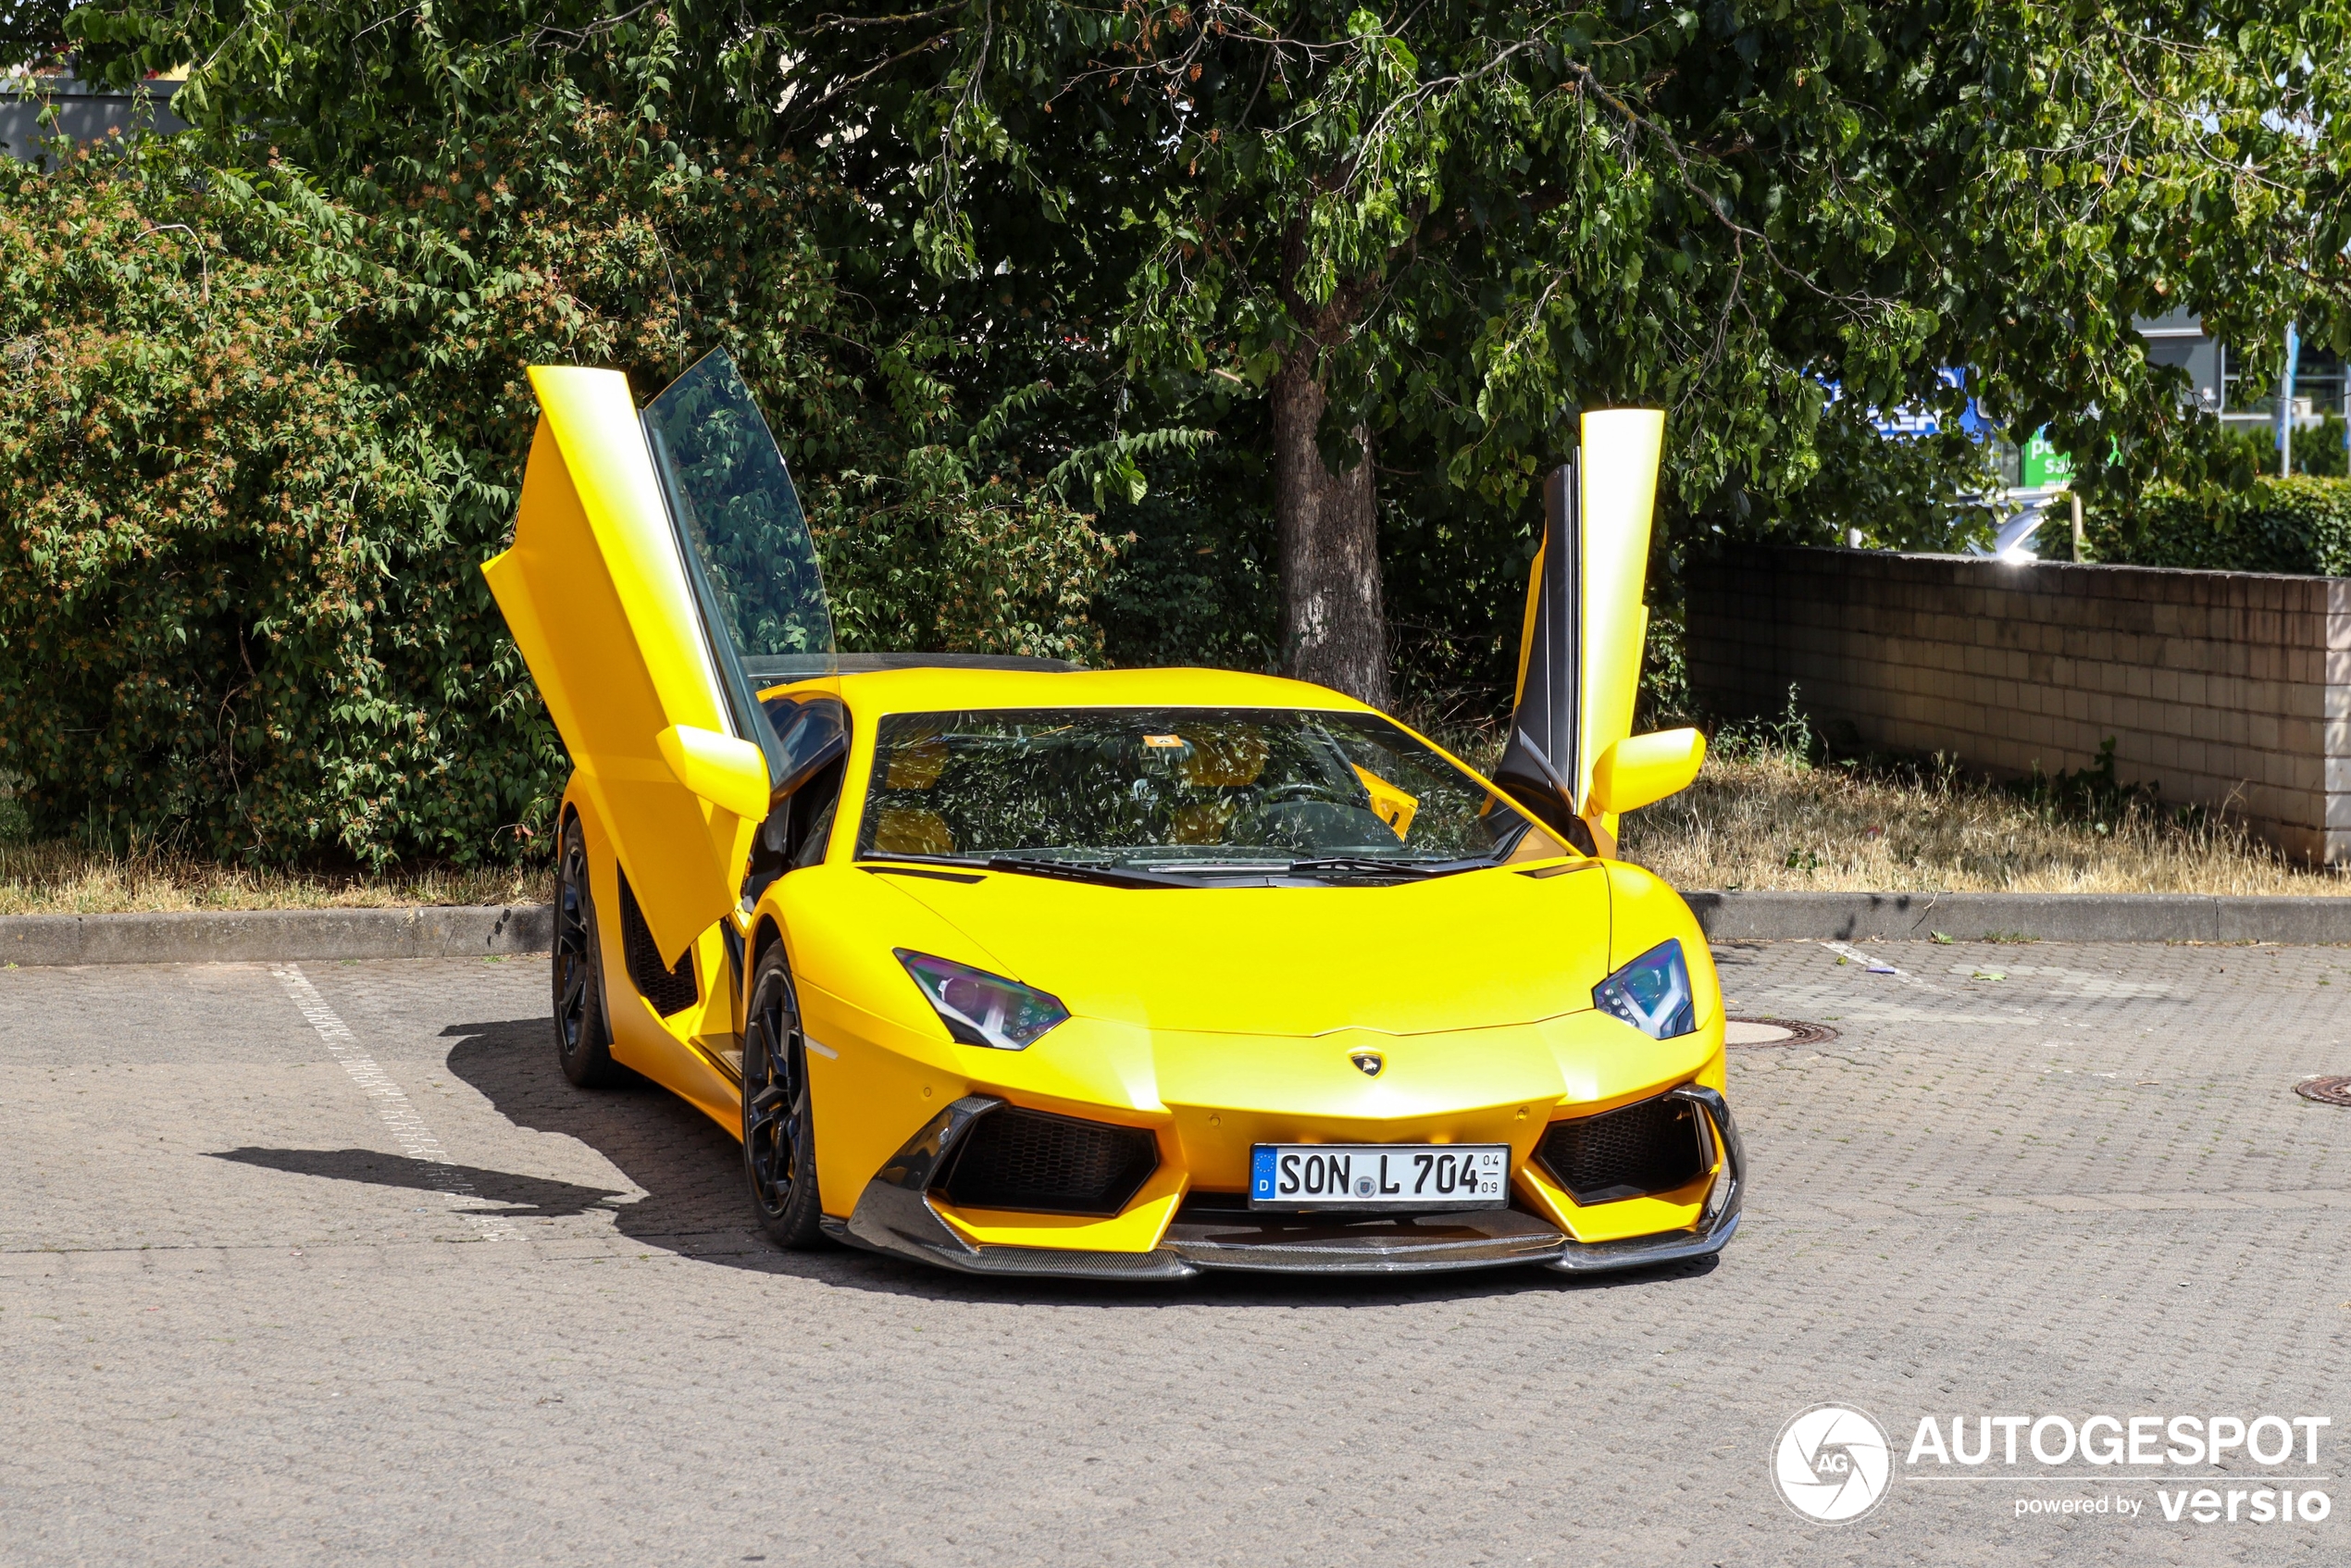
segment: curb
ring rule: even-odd
[[[442,957],[546,952],[552,944],[552,905],[465,906],[0,916],[0,962],[11,966]]]
[[[1872,893],[1779,891],[1688,891],[1684,895],[1709,938],[1716,940],[1926,940],[1936,934],[1971,940],[1996,936],[2061,941],[2261,941],[2296,944],[2351,943],[2351,897],[2240,897],[2179,894]]]
[[[1996,936],[2073,942],[2261,941],[2295,944],[2351,943],[2351,899],[2149,894],[1873,893],[1693,890],[1683,894],[1710,940],[1927,940],[1935,933],[1968,940]],[[16,966],[442,957],[545,952],[552,943],[552,907],[534,905],[0,916],[0,962]]]

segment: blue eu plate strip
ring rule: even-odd
[[[1252,1148],[1252,1197],[1266,1199],[1274,1197],[1276,1171],[1276,1151],[1273,1146],[1259,1145]]]

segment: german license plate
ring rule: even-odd
[[[1509,1145],[1258,1145],[1252,1147],[1251,1209],[1442,1210],[1498,1208],[1508,1203]]]

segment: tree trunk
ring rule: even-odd
[[[1316,373],[1317,352],[1310,347],[1291,353],[1271,381],[1275,502],[1282,600],[1283,667],[1295,678],[1332,687],[1384,711],[1389,704],[1387,653],[1377,541],[1375,481],[1369,430],[1360,426],[1350,434],[1360,460],[1336,475],[1324,463],[1315,437],[1328,400]]]

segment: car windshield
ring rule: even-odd
[[[1489,864],[1510,853],[1530,824],[1472,775],[1378,715],[1300,710],[1176,708],[1000,710],[896,715],[882,717],[857,849],[861,857],[1024,862],[1073,871],[1088,867],[1191,877],[1286,872],[1419,876]]]

